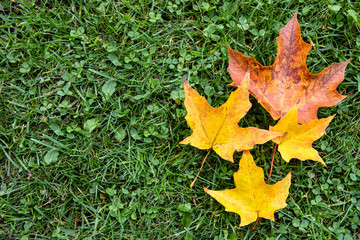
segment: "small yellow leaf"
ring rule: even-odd
[[[316,119],[302,125],[298,125],[297,107],[293,107],[284,117],[282,117],[276,125],[272,127],[270,125],[270,130],[281,133],[286,133],[286,135],[271,140],[279,145],[278,150],[281,154],[282,158],[288,163],[292,158],[296,158],[302,160],[312,160],[320,162],[326,166],[326,165],[316,150],[312,147],[312,143],[319,138],[325,134],[325,130],[335,115],[327,118],[320,119]]]

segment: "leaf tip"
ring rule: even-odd
[[[186,90],[188,90],[192,89],[187,80],[184,76],[183,79],[184,90],[186,93]]]
[[[318,161],[319,162],[325,167],[328,169],[328,167],[325,163],[321,157],[320,158]]]
[[[292,170],[290,170],[287,176],[286,175],[286,179],[288,177],[291,179],[292,174],[291,171]]]

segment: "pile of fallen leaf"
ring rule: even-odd
[[[228,47],[229,59],[229,72],[233,81],[230,85],[238,88],[231,94],[225,104],[217,108],[211,107],[204,97],[200,96],[184,78],[185,105],[187,112],[186,119],[193,132],[192,135],[183,140],[179,144],[189,144],[200,149],[210,149],[201,165],[201,169],[212,148],[223,159],[233,162],[233,152],[238,151],[244,151],[239,164],[239,171],[234,173],[234,179],[236,188],[222,191],[204,190],[224,206],[226,211],[238,213],[241,218],[240,227],[255,221],[260,217],[274,220],[274,211],[286,207],[286,201],[291,183],[291,172],[282,180],[273,185],[265,184],[263,170],[256,165],[249,151],[256,144],[262,144],[270,140],[274,142],[283,159],[288,162],[293,158],[317,161],[326,166],[316,150],[312,147],[312,143],[325,134],[325,130],[334,116],[322,119],[317,119],[317,112],[319,107],[328,107],[333,106],[345,98],[335,90],[339,83],[343,81],[345,69],[350,60],[340,63],[334,63],[317,74],[311,74],[306,65],[306,59],[311,46],[302,40],[296,13],[286,26],[282,28],[277,39],[278,50],[276,59],[272,66],[263,66],[252,57],[248,57]],[[270,126],[269,131],[252,127],[246,128],[239,127],[238,123],[251,107],[249,99],[249,91],[270,114],[274,120],[280,119],[275,126]],[[198,174],[190,187],[195,183]]]

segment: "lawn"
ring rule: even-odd
[[[0,182],[0,239],[268,239],[337,239],[341,240],[360,239],[360,133],[360,72],[360,3],[356,1],[311,0],[291,1],[221,1],[217,0],[129,1],[65,1],[5,0],[0,3]],[[232,82],[228,71],[227,42],[233,49],[255,58],[263,65],[272,65],[277,53],[276,39],[281,28],[294,16],[297,11],[304,41],[313,45],[306,62],[311,73],[317,73],[334,62],[340,62],[352,58],[346,69],[345,79],[337,90],[348,97],[334,107],[321,108],[318,113],[319,119],[337,114],[327,129],[327,134],[313,144],[324,160],[327,167],[318,162],[293,159],[287,164],[277,152],[271,180],[272,184],[283,179],[290,170],[292,176],[288,206],[275,212],[275,222],[261,218],[253,230],[254,223],[240,228],[240,218],[237,214],[225,211],[223,206],[204,192],[203,187],[216,190],[234,188],[233,173],[238,170],[241,152],[234,153],[235,164],[225,161],[212,151],[193,189],[189,188],[198,171],[207,151],[178,143],[192,133],[185,119],[184,95],[182,77],[186,77],[191,85],[215,107],[223,104],[235,88],[227,85]],[[239,122],[239,126],[266,129],[276,123],[252,96],[252,107],[246,116]],[[268,178],[274,144],[270,141],[263,145],[257,145],[251,151],[257,165],[263,168]]]

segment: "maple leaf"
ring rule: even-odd
[[[289,172],[287,176],[282,180],[273,185],[269,185],[265,183],[263,170],[255,164],[252,156],[249,151],[244,151],[239,166],[239,171],[234,173],[234,179],[236,188],[222,191],[215,191],[204,188],[205,192],[209,194],[225,207],[225,211],[233,212],[239,214],[241,218],[240,226],[245,226],[258,219],[258,217],[266,218],[274,221],[274,212],[279,209],[283,208],[287,206],[286,201],[291,183],[291,173]]]
[[[279,145],[278,150],[281,154],[282,158],[288,163],[292,158],[296,158],[303,161],[306,160],[312,160],[317,161],[321,163],[326,166],[326,165],[316,150],[312,147],[312,143],[319,138],[325,134],[325,130],[335,115],[327,118],[319,119],[315,119],[305,124],[301,125],[297,123],[298,116],[297,107],[293,107],[284,117],[283,116],[275,126],[270,126],[270,130],[277,132],[288,133],[285,135],[271,140]]]
[[[225,104],[217,108],[210,106],[204,97],[200,96],[197,91],[192,88],[184,77],[185,106],[187,110],[186,120],[193,131],[192,135],[184,139],[180,144],[189,144],[200,149],[208,149],[212,148],[219,156],[228,161],[233,162],[233,152],[252,149],[255,144],[262,144],[278,136],[282,136],[283,134],[255,128],[254,127],[244,128],[240,128],[238,123],[251,107],[248,90],[249,78],[249,73],[244,77],[247,78],[236,91],[232,92]]]
[[[286,26],[281,29],[280,34],[277,38],[278,52],[273,66],[263,66],[252,57],[247,57],[239,52],[235,51],[228,46],[229,60],[229,65],[228,70],[233,80],[230,85],[236,86],[240,85],[249,65],[251,69],[251,79],[249,89],[250,92],[271,115],[275,121],[284,115],[295,106],[298,105],[299,123],[305,123],[313,119],[317,119],[316,115],[319,107],[332,106],[338,103],[346,97],[338,93],[336,89],[339,83],[343,81],[345,69],[350,59],[341,63],[334,63],[329,67],[324,69],[318,74],[311,74],[307,68],[306,63],[307,54],[312,46],[304,42],[301,37],[300,27],[297,20],[297,15],[295,12],[295,16],[290,20]]]

